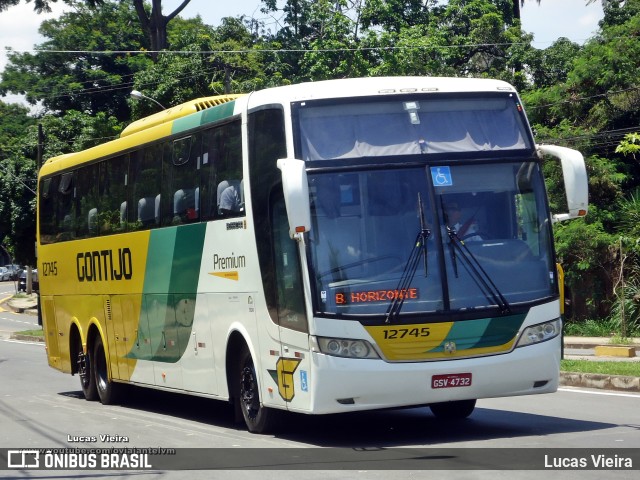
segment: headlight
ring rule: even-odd
[[[333,356],[352,358],[380,358],[369,342],[365,340],[360,340],[320,337],[312,337],[312,343],[317,346],[316,350],[318,350],[322,353]]]
[[[526,328],[520,337],[516,346],[519,347],[547,341],[561,334],[562,324],[561,319],[555,319],[555,320],[531,326]]]

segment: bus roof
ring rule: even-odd
[[[225,95],[201,98],[186,102],[133,122],[121,132],[120,138],[127,136],[166,122],[179,118],[216,106],[232,101],[243,96],[243,94],[237,94],[233,95]]]
[[[72,167],[80,163],[90,161],[123,152],[162,137],[171,135],[174,121],[195,114],[222,109],[216,116],[231,116],[233,112],[220,106],[227,104],[233,105],[234,100],[244,97],[245,107],[250,110],[261,106],[279,104],[285,105],[292,102],[321,99],[365,97],[370,96],[418,93],[509,92],[515,92],[514,88],[503,80],[444,77],[367,77],[361,78],[329,80],[276,87],[245,94],[226,95],[200,98],[181,104],[133,122],[121,132],[120,138],[80,152],[65,154],[48,159],[40,171],[40,175],[46,175]],[[185,118],[180,128],[188,128],[192,123]]]
[[[444,77],[368,77],[360,78],[318,81],[272,88],[264,90],[253,92],[249,100],[249,109],[265,104],[284,103],[309,100],[358,97],[414,93],[445,93],[482,92],[515,92],[515,88],[508,83],[500,80],[489,79]]]
[[[246,95],[244,94],[234,94],[199,98],[170,108],[133,122],[122,131],[119,138],[82,151],[64,154],[48,159],[43,166],[39,174],[48,174],[68,168],[80,163],[116,154],[143,144],[158,138],[171,135],[171,129],[174,121],[184,117],[232,102]]]

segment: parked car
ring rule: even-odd
[[[18,291],[22,291],[26,292],[27,288],[26,282],[27,278],[27,271],[23,269],[19,275],[18,286]],[[38,274],[37,269],[32,269],[32,291],[39,291],[39,285]]]
[[[11,279],[11,272],[5,267],[0,267],[0,281],[7,281]]]
[[[23,269],[21,266],[14,264],[9,264],[4,266],[10,271],[11,276],[10,280],[16,280],[20,277],[19,276]]]

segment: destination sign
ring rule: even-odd
[[[376,290],[368,290],[345,293],[335,293],[335,301],[337,305],[343,305],[359,303],[364,303],[387,302],[395,300],[410,299],[415,299],[419,298],[419,292],[417,288],[410,288],[406,289]]]

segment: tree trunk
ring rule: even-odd
[[[167,24],[176,16],[189,4],[191,0],[185,0],[170,14],[166,16],[162,14],[162,0],[152,0],[151,14],[148,14],[144,7],[144,0],[132,0],[142,29],[149,39],[151,51],[151,56],[154,62],[157,62],[159,51],[168,49]]]

